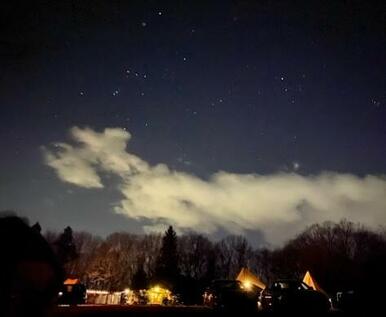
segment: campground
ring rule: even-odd
[[[89,317],[93,316],[102,317],[107,316],[111,317],[126,316],[128,317],[133,316],[199,316],[239,316],[237,317],[246,316],[292,316],[295,314],[275,314],[267,312],[263,312],[247,313],[235,311],[229,312],[218,312],[203,306],[172,306],[150,305],[80,305],[76,306],[60,306],[55,310],[54,317]],[[327,316],[344,316],[341,312],[333,311],[327,314]],[[299,313],[298,316],[303,314]]]

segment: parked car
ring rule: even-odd
[[[341,291],[337,292],[336,297],[334,303],[336,308],[342,311],[347,312],[353,312],[358,309],[361,303],[362,302],[357,293],[353,290],[349,290],[345,291]]]
[[[262,310],[279,311],[293,311],[322,312],[327,312],[331,307],[330,302],[327,296],[321,292],[316,291],[302,282],[297,280],[278,280],[262,291],[259,299]]]
[[[203,295],[203,301],[204,305],[212,307],[215,309],[233,310],[235,309],[239,310],[243,310],[252,311],[257,309],[258,293],[258,289],[252,285],[245,286],[244,284],[239,281],[235,280],[217,280],[212,282],[210,286],[206,289]]]

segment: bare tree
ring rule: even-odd
[[[208,273],[208,268],[210,260],[211,253],[213,248],[212,242],[207,238],[199,234],[192,233],[187,235],[182,236],[179,240],[179,245],[180,263],[181,273],[185,276],[198,280],[205,278]]]
[[[241,269],[243,267],[249,266],[252,260],[253,256],[253,252],[251,247],[246,239],[242,236],[230,235],[218,242],[215,246],[215,250],[217,259],[216,264],[217,267],[216,272],[219,278],[235,278],[237,274]]]

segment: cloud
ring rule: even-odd
[[[54,169],[61,180],[86,188],[99,188],[103,187],[100,178],[94,169],[92,164],[85,155],[85,151],[78,151],[68,144],[55,143],[56,151],[54,152],[45,151],[45,158],[46,164]]]
[[[207,180],[180,171],[172,170],[164,164],[150,165],[139,157],[128,152],[127,146],[131,136],[127,131],[119,128],[109,128],[100,133],[88,128],[82,129],[75,127],[69,133],[75,144],[57,143],[51,148],[44,150],[47,165],[53,168],[61,180],[84,188],[103,188],[100,174],[109,173],[119,176],[120,182],[118,188],[123,198],[116,204],[115,211],[135,219],[147,219],[153,225],[146,225],[145,230],[158,230],[166,224],[172,224],[180,230],[189,229],[210,234],[222,228],[232,233],[240,234],[252,230],[259,230],[263,232],[266,240],[273,244],[280,244],[310,224],[327,220],[338,221],[343,218],[373,226],[386,222],[386,179],[382,176],[369,175],[365,177],[328,172],[323,172],[318,175],[304,176],[292,172],[267,175],[249,174],[237,174],[221,171],[214,174]]]
[[[76,185],[87,188],[102,188],[103,186],[98,172],[104,171],[123,176],[136,172],[148,169],[148,164],[137,157],[126,152],[126,146],[131,137],[130,133],[122,129],[116,128],[114,129],[106,128],[103,133],[96,132],[88,128],[82,129],[74,126],[70,131],[70,135],[77,145],[76,147],[63,143],[53,143],[54,149],[43,148],[45,156],[45,160],[46,164],[54,169],[61,180]]]

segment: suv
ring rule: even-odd
[[[314,290],[303,282],[296,280],[278,280],[269,287],[262,291],[259,299],[262,310],[280,311],[285,310],[316,312],[327,312],[331,307],[329,300],[325,294]]]
[[[258,293],[258,289],[252,286],[247,287],[239,281],[235,280],[214,280],[210,285],[205,291],[203,295],[203,301],[204,305],[217,309],[232,310],[236,309],[239,311],[243,310],[246,311],[253,311],[257,309]]]

